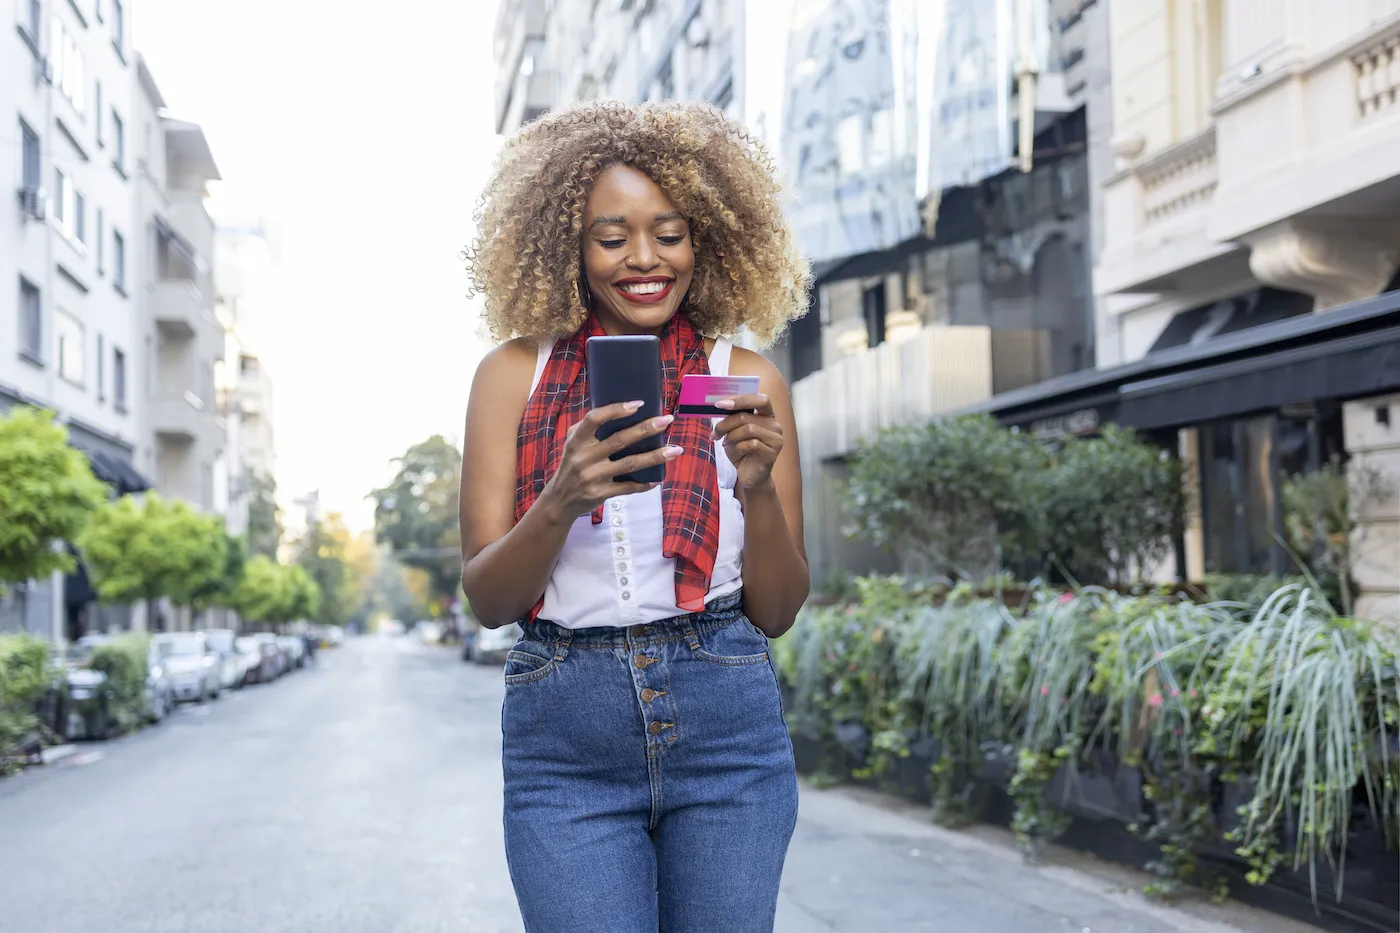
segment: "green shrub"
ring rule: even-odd
[[[6,771],[6,755],[39,726],[34,714],[35,702],[52,679],[49,650],[47,643],[28,635],[0,635],[0,775]]]
[[[969,585],[942,594],[889,578],[860,580],[857,603],[805,610],[791,634],[774,645],[780,675],[791,691],[790,727],[831,745],[837,725],[859,722],[870,737],[872,772],[926,738],[937,748],[932,775],[936,816],[969,816],[987,754],[998,754],[1013,772],[1010,783],[1018,838],[1029,858],[1067,824],[1045,792],[1055,774],[1104,756],[1140,770],[1150,813],[1135,829],[1161,849],[1153,893],[1170,895],[1188,884],[1206,884],[1216,894],[1224,890],[1197,859],[1205,841],[1225,838],[1250,865],[1250,880],[1262,884],[1282,865],[1335,870],[1339,891],[1355,796],[1361,794],[1394,845],[1400,824],[1400,763],[1392,749],[1400,724],[1400,662],[1396,634],[1338,616],[1306,586],[1282,586],[1253,608],[1242,602],[1193,603],[1155,595],[1129,596],[1092,588],[1069,594],[1036,589],[1020,608],[977,596]],[[1217,824],[1213,790],[1223,782],[1253,794],[1228,837]],[[845,759],[838,755],[825,758],[823,768],[839,769]]]
[[[93,652],[89,668],[105,674],[107,679],[103,686],[109,706],[109,713],[118,732],[137,728],[145,720],[145,689],[148,676],[149,636],[142,633],[129,633],[114,637],[110,643],[98,645]]]

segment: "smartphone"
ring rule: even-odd
[[[714,403],[726,399],[758,393],[760,380],[758,376],[726,376],[687,374],[682,377],[682,386],[677,409],[675,413],[677,417],[726,417],[735,411],[717,408]]]
[[[589,338],[586,343],[587,373],[591,407],[595,408],[623,402],[640,400],[643,404],[637,411],[626,417],[606,423],[598,429],[597,438],[603,440],[620,431],[663,414],[661,357],[659,339],[655,336],[602,336]],[[664,481],[665,471],[663,463],[614,478],[619,482],[656,483]],[[658,450],[665,442],[664,434],[656,434],[611,455],[614,461],[632,455]]]

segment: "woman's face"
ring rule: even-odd
[[[594,308],[605,331],[612,335],[658,333],[677,312],[690,286],[694,269],[694,253],[687,220],[656,184],[643,172],[623,164],[607,168],[596,180],[585,208],[583,258],[584,273]]]

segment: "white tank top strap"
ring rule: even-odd
[[[709,367],[711,375],[724,376],[729,375],[729,369],[732,346],[731,341],[725,338],[717,338],[713,348],[709,355]]]
[[[555,341],[547,340],[540,342],[537,353],[537,359],[529,395],[532,396],[540,381],[555,346]]]

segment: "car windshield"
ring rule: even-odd
[[[215,650],[225,652],[230,651],[234,643],[234,638],[231,632],[222,631],[206,632],[206,639]]]
[[[195,657],[203,654],[203,644],[200,639],[193,637],[168,636],[157,640],[158,649],[162,657]]]
[[[234,645],[239,652],[249,652],[257,649],[257,639],[250,637],[244,636],[236,639]]]

